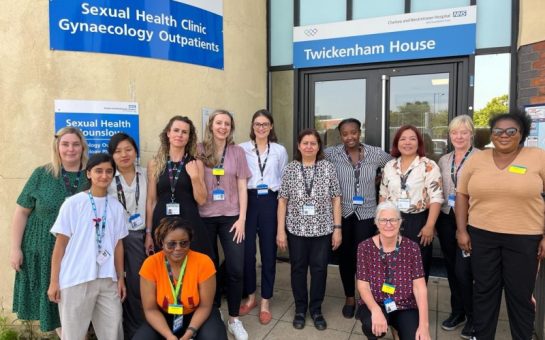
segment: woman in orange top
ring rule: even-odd
[[[162,219],[155,232],[155,238],[162,250],[156,254],[147,258],[144,262],[140,271],[141,281],[141,293],[144,312],[147,322],[142,325],[132,340],[142,340],[165,339],[169,340],[208,339],[227,339],[225,327],[221,319],[218,309],[213,307],[213,303],[216,286],[215,270],[214,265],[210,258],[203,254],[189,249],[193,233],[192,227],[185,221],[176,217]]]

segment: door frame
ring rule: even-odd
[[[461,57],[427,60],[408,61],[389,63],[366,64],[306,69],[297,69],[294,73],[295,94],[294,103],[294,135],[293,147],[296,148],[298,131],[310,127],[314,127],[314,112],[310,112],[314,104],[314,95],[311,89],[313,80],[331,80],[352,79],[345,76],[363,74],[379,78],[377,82],[366,82],[367,93],[375,93],[378,95],[366,96],[366,142],[373,145],[380,145],[382,132],[388,138],[387,131],[381,131],[382,122],[378,111],[374,126],[368,118],[373,104],[375,108],[381,108],[380,103],[382,99],[382,84],[380,80],[382,75],[392,76],[403,75],[445,72],[444,65],[450,65],[452,74],[449,83],[449,121],[455,116],[472,112],[470,106],[473,96],[473,88],[469,70],[469,56]],[[419,73],[411,73],[411,70],[423,71]],[[385,97],[387,104],[390,98]]]

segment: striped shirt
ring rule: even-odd
[[[356,195],[363,196],[364,201],[362,205],[353,205],[353,197],[355,196],[356,186],[355,169],[347,155],[343,144],[330,147],[325,150],[326,159],[335,165],[339,181],[342,194],[342,217],[346,218],[355,213],[359,220],[374,218],[376,207],[376,187],[375,182],[377,169],[384,167],[387,162],[393,158],[379,147],[361,144],[364,150],[359,179],[359,191]]]

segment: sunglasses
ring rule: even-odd
[[[181,248],[188,248],[190,245],[190,241],[188,240],[184,240],[182,241],[170,241],[165,243],[165,248],[168,250],[175,250],[178,245]]]
[[[402,219],[398,218],[388,218],[390,219],[384,218],[380,218],[379,217],[378,222],[381,225],[385,225],[389,223],[389,224],[394,225],[398,223]]]
[[[518,129],[514,127],[510,127],[510,128],[503,129],[499,128],[493,128],[492,130],[492,134],[495,136],[499,137],[503,135],[504,133],[509,137],[511,137],[517,134],[518,130]]]

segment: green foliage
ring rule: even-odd
[[[508,112],[509,110],[509,99],[507,94],[492,98],[486,105],[484,108],[475,112],[473,117],[474,123],[476,127],[487,127],[490,119],[495,115]]]

